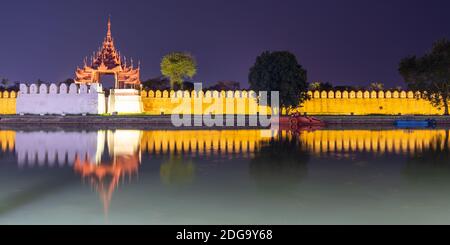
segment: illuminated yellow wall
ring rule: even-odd
[[[229,114],[250,115],[254,115],[259,112],[262,114],[267,114],[267,108],[258,106],[254,91],[233,91],[223,92],[213,91],[201,92],[197,95],[195,91],[191,92],[185,91],[142,91],[141,95],[143,103],[144,112],[151,115],[172,114],[183,114],[184,111],[189,111],[193,114]],[[197,109],[195,105],[200,105],[201,109]],[[177,102],[175,98],[179,98]]]
[[[404,91],[398,92],[382,91],[378,92],[372,91],[355,91],[345,92],[337,91],[322,92],[317,91],[313,92],[308,92],[312,100],[307,101],[299,111],[305,113],[316,115],[367,115],[371,114],[392,115],[441,115],[443,112],[432,106],[430,102],[420,98],[420,94]]]
[[[16,99],[17,95],[16,92],[12,91],[11,92],[5,91],[4,92],[0,92],[0,114],[6,115],[11,114],[16,114]]]
[[[416,99],[421,94],[415,94],[409,91],[394,92],[386,91],[375,92],[365,91],[328,91],[307,92],[312,99],[304,103],[303,107],[297,111],[313,115],[367,115],[371,114],[392,115],[439,115],[444,112],[434,107],[427,101],[423,99]],[[171,97],[187,98],[188,102],[183,105],[181,110],[194,111],[194,99],[204,98],[202,112],[197,111],[193,114],[210,114],[212,110],[211,106],[215,99],[223,98],[221,106],[226,115],[229,108],[234,108],[236,114],[254,115],[258,112],[264,114],[269,108],[259,107],[252,91],[231,91],[213,92],[209,91],[205,93],[201,92],[198,97],[194,92],[156,91],[142,91],[142,97],[144,112],[151,115],[170,114],[182,103],[181,98],[179,103],[171,103]],[[177,111],[176,114],[183,114]]]

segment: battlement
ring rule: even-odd
[[[308,95],[313,99],[343,99],[374,99],[379,98],[383,99],[385,98],[389,99],[391,98],[396,99],[400,98],[403,99],[407,99],[422,98],[422,92],[406,91],[366,91],[359,90],[357,91],[308,91]]]
[[[151,90],[144,90],[140,93],[142,98],[197,98],[201,97],[210,98],[257,98],[256,92],[251,90],[249,91],[244,90],[234,91],[201,91],[199,92],[195,91],[189,92],[191,91],[179,91],[169,90],[171,91],[166,90],[162,91],[158,90],[155,91]]]
[[[424,92],[414,91],[374,91],[361,90],[357,91],[308,91],[309,100],[304,103],[297,112],[315,115],[369,115],[371,114],[382,115],[440,115],[444,112],[435,107],[428,101],[423,98]]]
[[[17,93],[14,91],[2,91],[4,92],[0,92],[0,98],[10,98],[12,99],[17,98]]]
[[[34,84],[29,85],[25,84],[20,84],[20,89],[19,94],[22,95],[59,95],[72,94],[70,95],[79,94],[94,94],[103,93],[103,89],[101,84],[86,85],[84,84],[80,85],[76,84],[72,84],[68,87],[66,84],[62,84],[58,85],[53,83],[54,84],[40,84],[42,85]]]

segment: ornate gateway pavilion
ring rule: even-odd
[[[129,88],[136,89],[140,89],[140,67],[134,68],[133,61],[131,58],[131,64],[128,65],[125,57],[122,59],[119,51],[115,47],[111,31],[111,22],[109,17],[108,22],[108,26],[107,35],[104,40],[102,46],[98,51],[94,53],[90,60],[90,65],[87,64],[87,58],[85,58],[83,69],[77,68],[75,80],[77,84],[86,84],[90,85],[94,83],[101,83],[102,76],[107,75],[113,75],[115,80],[115,89],[125,89]]]

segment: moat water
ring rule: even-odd
[[[424,129],[410,130],[388,129],[326,129],[296,133],[282,132],[278,134],[261,130],[176,130],[147,131],[135,130],[94,130],[28,129],[24,130],[0,130],[0,224],[450,224],[450,142],[448,129]]]

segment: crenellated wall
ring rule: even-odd
[[[195,91],[175,91],[142,91],[141,95],[144,113],[152,115],[171,114],[176,113],[183,114],[183,112],[190,111],[197,115],[206,114],[225,114],[254,115],[258,113],[267,114],[267,108],[258,105],[256,98],[256,93],[253,91],[207,91],[205,92],[201,91],[198,93]]]
[[[305,102],[298,111],[312,115],[433,115],[442,115],[444,111],[433,107],[431,103],[421,98],[421,93],[408,91],[311,91],[307,94],[312,98]],[[72,84],[69,88],[64,84],[59,86],[54,84],[38,86],[34,84],[30,85],[21,84],[18,95],[13,91],[0,93],[0,114],[102,114],[107,112],[105,96],[100,85],[90,86]],[[208,91],[204,92],[172,91],[141,91],[140,101],[137,99],[132,101],[143,105],[135,108],[141,107],[143,112],[148,115],[175,114],[182,114],[189,111],[195,114],[235,114],[244,115],[266,114],[270,109],[258,105],[255,91]],[[121,108],[129,108],[128,103],[119,104],[114,103],[114,107]],[[140,110],[135,110],[136,114]]]
[[[316,115],[368,115],[373,114],[392,115],[396,115],[400,114],[405,115],[439,115],[444,113],[431,105],[428,101],[421,99],[421,94],[408,91],[395,92],[387,91],[320,91],[311,92],[307,92],[311,99],[305,102],[298,112]],[[202,106],[202,110],[198,110],[193,114],[208,114],[212,111],[220,112],[221,111],[226,114],[234,109],[235,114],[240,114],[253,115],[259,112],[263,114],[270,110],[267,107],[257,106],[256,93],[252,91],[214,91],[200,92],[197,96],[196,92],[180,91],[142,91],[141,95],[144,107],[144,112],[151,115],[170,114],[175,111],[179,114],[180,104],[184,103],[181,107],[184,110],[190,110],[195,111],[195,99],[199,100]],[[216,105],[221,108],[213,108],[213,103],[219,101]],[[173,103],[173,98],[180,98],[178,102]]]
[[[300,112],[315,115],[368,115],[372,114],[391,115],[442,115],[443,111],[433,107],[429,101],[421,99],[421,92],[403,91],[354,91],[319,91],[311,92],[307,92],[311,99],[304,103],[303,107],[299,109]]]
[[[54,84],[49,85],[43,84],[39,86],[35,84],[28,85],[24,84],[21,84],[17,102],[16,114],[102,114],[106,112],[105,97],[101,85],[93,85],[92,86],[71,84],[69,87],[65,84],[58,85]]]

